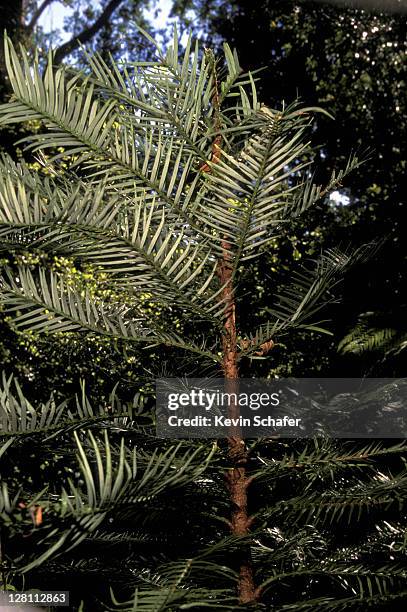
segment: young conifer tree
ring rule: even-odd
[[[326,295],[356,256],[334,250],[326,253],[304,272],[295,272],[282,294],[271,296],[271,318],[252,331],[239,328],[238,276],[252,258],[259,257],[284,226],[328,194],[359,161],[353,157],[345,169],[333,175],[327,186],[312,183],[312,150],[308,137],[316,109],[302,108],[296,103],[273,111],[258,102],[254,75],[242,73],[236,54],[225,44],[223,59],[189,41],[181,55],[175,30],[172,44],[165,52],[146,34],[156,51],[156,60],[107,65],[99,55],[88,57],[88,73],[53,66],[51,53],[44,74],[38,59],[30,63],[23,48],[21,60],[8,39],[4,42],[7,67],[14,92],[11,101],[0,108],[0,122],[41,121],[42,130],[26,138],[27,149],[37,153],[45,166],[38,174],[4,156],[1,165],[0,227],[2,243],[9,249],[64,255],[93,266],[101,280],[101,291],[92,294],[67,282],[41,259],[39,264],[3,267],[1,281],[1,300],[17,327],[44,332],[79,332],[104,335],[128,343],[167,347],[189,353],[200,363],[216,364],[219,375],[232,382],[238,379],[241,359],[268,355],[275,340],[292,327],[316,329],[316,315],[327,299]],[[250,537],[254,517],[249,515],[248,495],[259,465],[237,432],[227,439],[227,483],[231,512],[228,522],[234,542],[242,542],[234,559],[240,605],[254,605],[284,571],[256,580]],[[127,463],[125,446],[120,453],[116,484],[111,485],[111,448],[107,439],[102,443],[89,434],[88,447],[97,459],[98,475],[93,477],[79,438],[79,453],[88,486],[87,504],[94,508],[108,500],[114,508],[119,490],[137,477]],[[163,482],[170,467],[179,471],[182,461],[160,454]],[[310,455],[318,463],[324,455],[334,460],[335,452],[318,446]],[[264,462],[266,482],[275,467],[275,459],[269,459],[267,445]],[[283,471],[302,462],[283,454],[279,459]],[[187,454],[191,481],[203,473]],[[153,458],[146,466],[153,492],[155,483]],[[179,609],[168,598],[160,608],[136,607],[128,609]],[[81,533],[97,528],[96,523],[81,521]],[[47,557],[67,546],[60,539]],[[266,547],[263,543],[256,553],[261,562]],[[158,311],[145,308],[145,295]],[[216,604],[210,593],[204,605]],[[179,486],[187,479],[181,470]],[[64,492],[63,501],[69,506],[69,496]]]

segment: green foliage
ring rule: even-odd
[[[336,119],[329,124],[323,115],[317,115],[314,141],[319,144],[318,180],[330,176],[333,168],[344,165],[350,150],[368,149],[371,153],[368,162],[351,173],[338,191],[345,201],[327,200],[315,210],[311,226],[308,217],[301,217],[298,223],[290,225],[291,250],[282,241],[268,253],[268,263],[261,267],[256,262],[253,267],[261,282],[251,282],[249,273],[244,292],[253,294],[253,301],[267,306],[267,296],[272,295],[276,286],[285,282],[287,269],[292,267],[293,256],[303,259],[308,251],[320,252],[337,245],[357,244],[387,235],[387,246],[365,268],[347,279],[341,307],[330,307],[325,311],[336,340],[319,341],[319,351],[308,350],[308,342],[298,335],[283,356],[295,373],[310,375],[319,370],[327,376],[359,376],[370,372],[375,360],[375,375],[403,376],[405,371],[403,353],[378,361],[379,354],[355,356],[349,353],[335,356],[335,349],[342,338],[354,327],[362,313],[373,310],[385,328],[396,329],[398,334],[404,333],[406,268],[404,229],[406,223],[404,190],[406,137],[405,131],[406,101],[402,94],[407,76],[405,22],[405,11],[393,11],[383,2],[380,11],[371,11],[368,2],[363,11],[350,3],[314,2],[307,0],[274,0],[261,3],[207,1],[180,0],[174,3],[173,13],[197,30],[207,43],[220,47],[224,40],[238,48],[242,64],[248,69],[263,65],[264,77],[259,84],[260,97],[272,107],[281,99],[289,100],[298,95],[308,105],[323,105]]]
[[[224,444],[181,442],[175,445],[155,439],[150,412],[139,398],[125,404],[113,393],[109,402],[98,407],[90,403],[85,394],[57,406],[52,399],[42,405],[28,401],[16,382],[5,378],[1,387],[2,467],[3,484],[0,495],[2,523],[3,570],[9,583],[17,586],[22,576],[27,588],[62,584],[71,590],[72,606],[76,610],[82,597],[91,609],[148,610],[218,609],[236,611],[234,561],[242,542],[228,534],[227,518],[229,511],[223,472],[229,461]],[[254,519],[250,545],[265,608],[316,610],[322,602],[326,609],[362,609],[382,603],[388,606],[405,595],[406,532],[405,527],[405,442],[360,444],[320,439],[306,443],[298,441],[257,440],[250,448],[253,476],[251,506]],[[383,459],[393,462],[391,470],[383,468]],[[39,418],[46,424],[42,427],[37,426]]]
[[[345,353],[350,352],[350,353],[359,354],[366,351],[381,350],[391,345],[393,339],[397,332],[393,329],[387,328],[382,329],[368,328],[365,322],[360,322],[340,343],[338,347],[339,350]]]
[[[14,91],[13,99],[1,109],[3,124],[39,118],[46,129],[24,139],[31,150],[63,147],[64,151],[51,156],[47,162],[48,174],[43,180],[24,164],[15,165],[6,157],[2,164],[2,241],[8,250],[49,251],[94,265],[106,275],[104,284],[107,289],[114,287],[114,297],[92,295],[69,285],[61,277],[39,265],[35,275],[23,266],[17,270],[4,268],[2,298],[18,327],[64,332],[82,329],[148,345],[162,343],[190,351],[217,362],[217,352],[205,349],[206,339],[183,338],[161,318],[151,317],[140,305],[140,295],[146,292],[157,306],[210,324],[204,336],[219,334],[223,306],[219,297],[222,290],[215,273],[219,254],[227,250],[235,276],[242,262],[261,253],[264,245],[273,240],[280,227],[321,197],[322,189],[309,182],[309,160],[298,165],[295,160],[309,148],[304,138],[313,109],[300,109],[296,104],[275,112],[258,105],[253,77],[242,74],[236,57],[225,47],[226,66],[225,79],[218,84],[218,69],[209,55],[200,60],[197,46],[192,54],[190,39],[181,64],[178,58],[177,32],[166,54],[157,49],[158,61],[109,68],[100,57],[89,58],[91,75],[66,73],[64,68],[53,69],[51,55],[43,78],[37,61],[32,71],[23,53],[22,65],[8,40],[5,55]],[[296,324],[309,310],[315,314],[317,298],[336,281],[336,274],[344,268],[342,255],[327,256],[312,275],[301,276],[301,302],[281,298],[286,305],[271,331]],[[210,159],[214,137],[222,136],[221,159]],[[61,157],[72,159],[68,169],[58,173]],[[343,173],[333,175],[327,189],[332,188]],[[213,105],[218,90],[225,107]],[[345,173],[360,162],[351,160]],[[210,171],[200,170],[204,161]]]
[[[381,313],[367,312],[360,316],[357,323],[341,341],[338,346],[338,350],[344,354],[349,354],[356,357],[361,356],[367,358],[371,364],[371,371],[376,373],[383,363],[393,363],[407,346],[407,339],[403,317],[403,308],[387,313]],[[389,324],[393,324],[393,327],[388,327]]]
[[[24,395],[16,380],[4,378],[0,394],[2,475],[3,481],[0,497],[0,508],[2,520],[2,549],[8,551],[1,570],[8,575],[8,581],[18,580],[17,576],[33,572],[39,581],[45,564],[55,565],[69,563],[70,551],[81,546],[100,545],[104,540],[109,547],[133,539],[135,547],[145,540],[151,544],[151,517],[160,517],[166,506],[166,499],[186,491],[206,470],[216,451],[216,446],[190,445],[184,442],[159,448],[158,441],[151,449],[152,421],[139,397],[135,397],[131,403],[123,404],[114,393],[105,405],[92,406],[83,390],[82,396],[57,404],[52,398],[44,404],[32,404]],[[177,582],[184,583],[193,570],[216,573],[218,568],[204,558],[175,563],[170,566],[164,562],[164,527],[162,550],[150,551],[149,560],[142,555],[138,562],[141,584],[149,582],[143,574],[152,572],[151,562],[156,564],[151,591],[141,591],[155,608],[161,602],[184,601],[187,593],[171,589],[167,594],[164,584],[173,580],[180,565],[185,569]],[[132,534],[128,540],[125,532],[120,536],[121,523],[128,524],[129,516],[133,516],[140,531]],[[81,574],[81,556],[70,558]],[[25,457],[41,457],[42,465],[24,460]],[[204,597],[199,591],[192,593],[192,600]],[[219,568],[231,581],[234,574]],[[217,594],[223,599],[224,594],[221,588]],[[131,564],[134,572],[137,565]]]
[[[176,31],[171,46],[154,60],[109,65],[98,55],[88,58],[89,69],[80,72],[52,66],[52,53],[44,73],[37,60],[29,62],[22,48],[22,61],[6,38],[6,58],[14,93],[9,103],[0,107],[0,124],[40,120],[40,131],[23,139],[29,150],[38,152],[47,172],[41,174],[5,156],[0,164],[0,238],[9,257],[1,272],[1,300],[15,327],[42,333],[104,335],[121,346],[134,343],[192,354],[189,371],[200,372],[209,364],[219,376],[225,304],[218,271],[220,258],[227,262],[238,298],[250,258],[259,263],[265,250],[351,170],[360,164],[354,157],[320,187],[312,177],[313,152],[307,136],[315,109],[294,104],[275,110],[259,105],[253,75],[242,73],[236,54],[225,45],[223,65],[209,51],[201,55],[190,39],[181,60]],[[323,439],[305,447],[302,441],[260,440],[250,446],[248,459],[252,480],[252,532],[243,538],[229,536],[230,503],[224,473],[231,465],[226,445],[186,441],[173,445],[154,437],[154,420],[143,396],[128,404],[114,395],[96,405],[83,395],[73,402],[51,398],[34,405],[7,376],[1,393],[2,427],[2,470],[6,476],[1,493],[3,572],[15,584],[23,574],[30,588],[52,581],[72,585],[76,609],[84,592],[90,609],[152,610],[239,609],[235,592],[242,549],[250,547],[264,609],[341,609],[401,598],[405,590],[405,444],[373,445],[359,449]],[[293,329],[320,331],[319,312],[353,259],[364,260],[374,247],[369,246],[352,253],[330,249],[298,274],[287,265],[287,279],[257,316],[259,327],[239,328],[239,337],[252,339],[238,358],[253,357],[261,345]],[[359,533],[351,542],[342,537],[348,523]],[[383,470],[377,459],[389,455],[394,469]],[[70,262],[62,272],[55,264],[60,261]],[[100,563],[100,550],[113,552]],[[113,588],[112,604],[108,604],[108,584]],[[73,587],[83,575],[87,585]]]

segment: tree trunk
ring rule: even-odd
[[[232,534],[238,536],[248,536],[251,520],[248,513],[248,487],[251,481],[247,474],[248,455],[246,446],[242,437],[240,427],[232,426],[228,438],[229,456],[232,466],[228,471],[226,478],[232,504],[232,510],[230,522]],[[222,339],[223,357],[223,368],[225,380],[225,392],[230,393],[238,393],[239,386],[238,381],[237,337],[235,315],[235,303],[232,272],[230,264],[229,243],[223,242],[223,256],[219,263],[218,273],[221,284],[224,288],[221,296],[225,306],[224,334]],[[239,557],[239,571],[238,592],[240,604],[252,604],[256,599],[256,595],[251,558],[250,547],[244,545]],[[240,415],[239,405],[230,401],[228,417],[237,419]]]

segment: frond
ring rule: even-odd
[[[363,515],[374,509],[382,508],[387,509],[392,506],[399,509],[403,508],[405,502],[403,498],[407,483],[407,472],[401,472],[394,476],[386,475],[379,473],[372,477],[371,482],[364,482],[361,478],[343,490],[339,489],[328,488],[322,493],[316,492],[312,493],[308,491],[296,497],[278,504],[268,512],[270,516],[281,512],[294,524],[306,523],[312,520],[314,524],[331,524],[341,521],[348,524],[353,520],[360,520]]]
[[[370,443],[364,446],[358,446],[349,449],[337,446],[332,440],[316,439],[311,442],[307,443],[301,451],[285,454],[282,458],[270,459],[262,458],[263,465],[262,469],[253,474],[256,479],[261,480],[277,479],[290,473],[295,473],[306,476],[311,484],[314,479],[319,479],[325,475],[331,477],[332,481],[339,471],[346,471],[348,475],[352,469],[358,471],[364,468],[373,468],[373,461],[377,458],[394,455],[404,455],[407,450],[407,446],[404,441],[387,447],[380,441]]]
[[[308,320],[315,316],[327,302],[326,297],[327,293],[333,290],[341,281],[344,273],[353,265],[358,262],[362,262],[370,258],[377,248],[377,244],[369,243],[352,252],[342,252],[337,249],[331,249],[326,251],[315,264],[313,269],[304,270],[300,272],[292,272],[291,279],[280,293],[276,294],[276,300],[273,308],[269,308],[265,310],[273,316],[273,325],[275,330],[280,332],[293,327],[299,327],[324,331]],[[325,301],[320,299],[325,295]]]
[[[74,402],[63,401],[58,404],[52,396],[48,401],[37,404],[31,403],[24,394],[17,380],[11,376],[6,377],[4,371],[0,388],[0,437],[11,436],[15,438],[21,436],[32,436],[36,435],[45,436],[47,440],[56,435],[76,428],[90,426],[106,420],[113,422],[117,419],[132,418],[139,413],[143,405],[140,397],[137,393],[132,403],[126,404],[121,403],[113,392],[108,405],[92,406],[86,395],[83,386],[81,397],[77,396]]]
[[[198,43],[192,44],[192,36],[189,36],[181,63],[179,62],[177,32],[174,27],[173,43],[164,54],[154,42],[157,52],[157,60],[148,62],[137,62],[117,64],[111,59],[108,65],[98,53],[90,55],[86,54],[91,73],[87,78],[100,91],[115,99],[121,104],[135,111],[135,121],[144,122],[154,120],[158,126],[163,126],[169,132],[182,136],[191,151],[204,162],[207,158],[206,151],[209,147],[208,128],[202,118],[202,112],[209,103],[213,84],[205,56],[199,61]],[[145,83],[154,79],[155,87],[146,87]],[[162,96],[162,90],[166,91],[167,97]],[[145,36],[151,41],[151,37],[144,32]]]
[[[45,150],[49,148],[63,147],[64,153],[52,156],[54,162],[63,156],[76,156],[75,165],[82,164],[98,178],[108,177],[110,187],[125,193],[137,189],[144,190],[146,198],[158,196],[170,207],[176,217],[181,215],[185,221],[192,221],[180,203],[181,196],[185,196],[185,190],[192,166],[193,156],[180,140],[149,123],[140,128],[127,121],[126,112],[119,112],[116,100],[95,96],[94,86],[86,82],[81,84],[79,75],[70,78],[62,67],[54,71],[51,56],[43,79],[37,61],[31,69],[26,60],[21,63],[7,38],[5,44],[6,60],[14,90],[14,101],[2,106],[1,123],[41,118],[48,130],[28,136],[29,148]]]
[[[122,437],[119,447],[111,444],[106,428],[101,439],[89,431],[74,431],[73,435],[77,448],[77,459],[81,485],[69,479],[60,494],[47,494],[45,490],[29,500],[25,500],[24,507],[28,509],[41,506],[46,518],[37,530],[35,557],[19,568],[19,572],[26,573],[58,555],[71,551],[98,529],[100,529],[109,512],[138,505],[145,506],[158,496],[170,490],[191,483],[206,470],[216,450],[215,444],[209,452],[205,446],[185,449],[182,442],[161,452],[157,448],[148,458],[142,457],[139,465],[138,452],[127,448]],[[8,525],[18,519],[19,509],[17,505],[21,492],[11,499],[6,483],[0,492],[0,507],[7,516]],[[32,521],[28,513],[27,520]]]
[[[333,170],[330,179],[326,185],[317,185],[310,179],[305,180],[302,188],[298,189],[294,197],[287,210],[287,213],[292,219],[302,214],[312,206],[320,199],[342,186],[342,182],[345,177],[358,168],[367,160],[363,158],[361,160],[356,154],[352,154],[348,159],[345,168],[338,170]]]
[[[102,271],[108,273],[115,288],[128,288],[151,293],[156,301],[178,305],[193,312],[201,318],[209,318],[214,322],[223,309],[218,300],[219,288],[213,285],[216,264],[215,257],[208,245],[192,239],[184,229],[167,226],[163,208],[154,201],[146,202],[140,197],[124,205],[118,196],[109,196],[106,192],[106,183],[86,185],[80,181],[73,189],[65,185],[65,190],[49,181],[44,184],[42,194],[33,175],[23,167],[10,169],[11,163],[0,165],[0,174],[4,177],[0,189],[0,237],[8,248],[29,248],[68,254],[97,266]]]
[[[368,352],[375,351],[385,351],[390,347],[395,344],[395,338],[398,334],[395,329],[383,327],[384,328],[373,327],[362,317],[357,324],[341,341],[338,346],[338,351],[345,354],[350,353],[358,355]]]
[[[249,338],[240,343],[241,347],[238,357],[240,360],[244,357],[248,357],[252,359],[264,359],[265,357],[270,351],[274,345],[274,338],[278,328],[277,324],[268,322],[258,327],[253,333],[249,334]]]
[[[158,612],[158,610],[171,610],[175,604],[180,609],[202,610],[211,609],[230,611],[236,608],[236,598],[234,592],[236,581],[236,574],[227,568],[204,560],[198,555],[196,558],[178,561],[159,566],[155,572],[140,572],[139,582],[146,584],[136,589],[132,600],[124,602],[119,602],[112,591],[112,602],[115,607],[108,609],[142,612]],[[201,585],[203,576],[221,584],[225,584],[224,588],[213,588],[209,589]]]
[[[407,574],[404,568],[396,565],[367,569],[362,565],[347,563],[342,564],[333,562],[328,559],[326,563],[311,565],[308,567],[300,567],[292,572],[284,572],[274,571],[275,575],[271,577],[260,586],[265,590],[277,582],[292,577],[299,577],[302,575],[324,575],[334,577],[340,577],[345,587],[351,587],[351,590],[360,600],[367,596],[372,596],[377,589],[379,595],[384,595],[393,585],[394,579],[399,578],[405,578]]]
[[[204,348],[205,340],[201,345],[185,338],[174,332],[166,332],[153,317],[146,318],[146,314],[140,308],[138,304],[115,301],[107,302],[99,298],[92,297],[89,291],[75,288],[53,271],[40,268],[36,278],[28,268],[20,267],[17,271],[6,268],[3,276],[1,300],[6,312],[10,313],[17,329],[29,329],[39,332],[61,332],[86,331],[132,342],[143,343],[147,346],[162,344],[182,348],[217,361],[217,356]]]
[[[167,59],[148,66],[134,66],[140,71],[138,85],[134,90],[134,74],[126,83],[125,88],[138,108],[130,109],[111,96],[107,99],[88,79],[79,74],[70,77],[62,67],[53,71],[51,54],[44,79],[36,61],[32,70],[24,58],[21,64],[10,42],[6,39],[6,60],[14,90],[14,99],[8,104],[2,106],[0,122],[18,121],[41,118],[48,130],[28,137],[29,148],[40,149],[63,147],[64,152],[53,156],[52,160],[57,161],[60,157],[69,155],[74,164],[83,166],[89,175],[98,181],[103,177],[108,179],[109,188],[124,194],[144,191],[144,199],[157,198],[165,204],[169,218],[187,223],[197,235],[208,236],[208,229],[191,214],[194,207],[192,198],[202,186],[202,178],[197,168],[203,157],[201,150],[191,149],[190,140],[181,128],[193,121],[207,132],[205,148],[209,150],[213,139],[212,129],[205,124],[205,112],[211,125],[211,100],[213,84],[209,82],[208,89],[197,95],[195,78],[202,79],[202,85],[207,81],[206,68],[202,67],[198,78],[197,53],[192,61],[193,69],[188,67],[190,60],[190,50],[181,70],[181,75],[174,73],[175,50],[168,49]],[[139,103],[145,94],[141,91],[147,91],[152,103],[142,110]],[[188,109],[188,116],[172,117],[171,109]],[[163,122],[156,116],[160,105],[167,108]],[[246,127],[234,125],[232,133],[245,131]],[[209,236],[216,242],[220,239],[209,231]],[[120,92],[124,83],[119,79]],[[190,78],[190,69],[196,75]],[[153,106],[153,115],[148,114]],[[106,80],[106,70],[102,80]]]
[[[259,253],[259,247],[274,238],[276,229],[281,227],[288,203],[299,186],[290,184],[289,177],[302,168],[302,164],[295,166],[294,162],[298,160],[310,144],[303,139],[305,129],[304,120],[299,117],[294,123],[291,117],[291,106],[285,112],[270,114],[258,111],[263,121],[263,132],[250,137],[242,149],[234,154],[222,152],[220,158],[209,164],[211,171],[207,176],[208,191],[203,196],[198,205],[198,212],[208,211],[213,219],[213,225],[223,233],[225,243],[229,243],[235,269],[240,261],[244,261]]]
[[[150,589],[137,588],[132,599],[132,600],[122,602],[117,600],[112,593],[113,607],[106,608],[109,610],[116,610],[124,612],[151,612],[168,611],[173,610],[175,605],[178,609],[191,610],[220,610],[223,612],[234,612],[236,609],[236,600],[231,589],[218,589],[196,588],[188,590],[184,587],[178,588],[176,586],[164,588]]]

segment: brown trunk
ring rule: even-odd
[[[248,453],[239,427],[232,427],[228,438],[229,456],[232,466],[227,475],[227,483],[232,504],[232,512],[230,522],[232,534],[238,536],[246,536],[249,532],[251,520],[248,514],[248,500],[247,491],[251,480],[247,474]],[[218,273],[221,284],[225,286],[221,294],[225,305],[224,333],[222,342],[223,354],[223,366],[225,381],[225,391],[229,393],[238,393],[238,377],[237,340],[235,316],[235,301],[232,282],[232,273],[230,263],[230,256],[228,252],[229,243],[223,242],[223,256],[219,263]],[[255,587],[251,560],[250,547],[245,546],[241,553],[239,560],[239,573],[238,592],[240,604],[248,604],[254,602],[257,594]],[[240,414],[239,405],[231,402],[229,408],[229,418],[237,418]]]
[[[239,385],[238,356],[238,348],[235,315],[235,303],[230,246],[229,240],[225,236],[222,245],[222,255],[218,263],[218,275],[222,288],[221,299],[225,307],[224,324],[222,341],[223,367],[225,382],[225,391],[229,393],[237,393]],[[230,523],[231,530],[233,535],[243,537],[248,535],[251,522],[248,512],[248,499],[247,492],[251,479],[247,474],[248,453],[239,427],[232,426],[229,430],[228,444],[231,467],[226,474],[226,478],[232,504]],[[249,604],[254,603],[258,596],[254,582],[250,546],[245,544],[242,548],[238,562],[239,571],[238,588],[239,600],[241,604]],[[211,159],[211,164],[217,164],[221,158],[222,126],[220,111],[220,101],[216,63],[212,50],[206,50],[206,55],[213,74],[214,84],[213,98],[215,139],[212,144]],[[240,416],[240,409],[237,403],[230,402],[228,413],[229,418],[236,418]],[[201,172],[212,172],[211,165],[206,163],[200,168]]]

